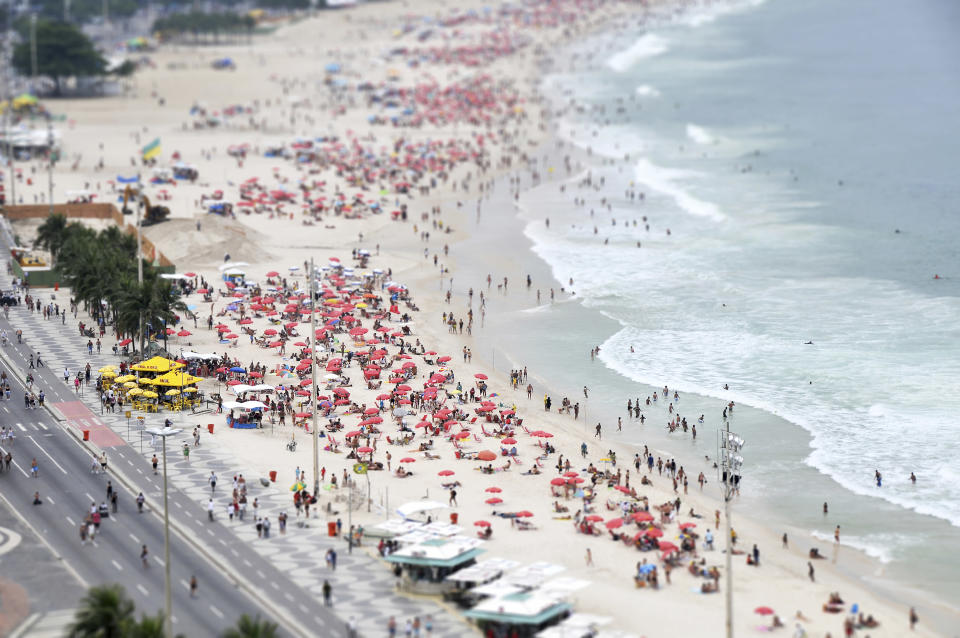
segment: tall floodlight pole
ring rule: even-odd
[[[148,429],[147,432],[162,439],[163,477],[164,528],[164,540],[165,580],[164,587],[165,601],[164,634],[166,638],[173,638],[172,617],[172,598],[171,594],[170,557],[169,524],[168,493],[166,448],[166,438],[179,434],[183,430],[168,427]]]
[[[52,117],[48,111],[46,114],[48,129],[48,185],[49,207],[49,214],[51,217],[54,213],[53,175],[54,149],[54,137],[52,123]]]
[[[36,36],[37,18],[36,13],[32,13],[30,19],[30,41],[31,63],[31,82],[30,89],[32,94],[36,95],[36,86],[38,71],[37,38]]]
[[[3,73],[4,79],[3,89],[9,107],[4,109],[3,117],[5,154],[10,175],[10,205],[16,205],[14,155],[14,150],[11,137],[11,119],[12,103],[14,94],[13,85],[12,56],[12,31],[10,27],[11,15],[8,10],[7,15],[7,22],[4,26],[3,63],[0,67]]]
[[[733,496],[739,489],[740,476],[743,460],[740,452],[744,444],[743,438],[729,430],[728,422],[725,428],[718,431],[718,456],[719,460],[718,471],[724,499],[725,515],[726,552],[725,560],[726,580],[725,604],[726,610],[726,638],[733,638],[733,606],[732,543],[730,505]]]
[[[311,361],[312,381],[311,397],[312,405],[313,463],[314,483],[313,496],[317,497],[319,493],[320,480],[319,475],[319,450],[318,413],[319,405],[317,399],[318,395],[316,361],[317,342],[315,321],[316,311],[315,277],[314,262],[312,256],[309,265],[309,274],[310,310],[311,350],[310,357]]]

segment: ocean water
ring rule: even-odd
[[[623,379],[735,401],[779,415],[807,432],[810,447],[792,451],[800,463],[856,498],[865,516],[896,517],[904,526],[851,537],[848,541],[884,561],[922,558],[923,531],[960,527],[960,424],[960,181],[956,180],[955,151],[960,148],[956,109],[960,101],[960,4],[950,0],[890,1],[769,0],[765,2],[702,3],[681,14],[656,18],[648,27],[596,38],[578,45],[575,65],[544,78],[543,88],[560,108],[575,96],[581,110],[565,109],[558,127],[561,137],[593,153],[594,166],[568,180],[565,193],[540,187],[521,197],[527,235],[558,281],[572,286],[585,311],[602,314],[613,326],[601,345],[601,362]],[[791,493],[776,467],[766,466],[770,494]],[[875,469],[885,476],[882,489],[874,484]],[[573,205],[573,195],[587,198],[584,206]]]

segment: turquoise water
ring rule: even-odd
[[[960,5],[942,0],[915,3],[772,0],[764,3],[721,4],[579,44],[542,83],[558,108],[560,137],[593,151],[592,189],[579,184],[586,172],[569,181],[563,193],[554,184],[526,190],[519,200],[526,235],[557,281],[574,283],[578,301],[513,312],[494,321],[496,347],[513,355],[512,365],[530,363],[552,387],[576,396],[584,382],[595,388],[587,407],[594,419],[614,422],[625,399],[664,385],[715,399],[687,399],[681,406],[686,417],[707,413],[698,441],[664,433],[665,411],[652,410],[647,428],[627,427],[626,441],[664,446],[690,462],[714,453],[721,399],[759,408],[737,425],[749,439],[744,505],[760,507],[815,538],[829,537],[834,524],[843,523],[846,542],[885,562],[885,574],[907,586],[935,590],[956,604],[956,560],[940,550],[960,542],[960,472],[956,414],[960,413],[960,292],[956,239],[960,226],[952,151],[960,147],[960,129],[952,121],[960,99],[960,48],[952,33],[960,22]],[[601,344],[600,362],[589,363],[589,347]],[[831,502],[831,517],[823,520],[818,504]],[[882,489],[874,484],[875,469],[885,475]],[[546,276],[533,269],[537,286]]]
[[[580,298],[622,325],[602,346],[602,361],[628,378],[735,400],[778,413],[812,433],[814,450],[807,462],[848,489],[959,524],[960,437],[955,436],[955,416],[960,410],[960,272],[956,272],[960,223],[952,149],[960,148],[960,127],[953,125],[955,105],[960,104],[960,48],[950,32],[960,21],[960,8],[952,2],[796,2],[780,0],[749,7],[712,20],[673,21],[636,35],[619,36],[589,68],[548,78],[544,86],[557,97],[574,88],[582,103],[607,106],[604,115],[565,115],[560,133],[601,155],[630,159],[628,167],[597,167],[592,176],[606,178],[604,189],[588,195],[587,207],[558,204],[552,231],[534,221],[526,231],[561,282],[573,278]],[[875,468],[889,477],[881,491],[872,483]],[[642,204],[623,197],[630,188],[646,194]],[[598,204],[601,195],[614,197],[611,211]],[[651,230],[631,222],[646,214]],[[911,471],[921,478],[915,486],[906,479]],[[619,97],[625,108],[612,115]]]

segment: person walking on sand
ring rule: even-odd
[[[598,422],[595,428],[595,438],[600,438],[602,441],[601,430],[601,424]]]
[[[811,582],[815,582],[815,570],[811,562],[809,560],[807,564],[808,568],[808,575]]]
[[[919,622],[919,618],[916,611],[914,607],[910,608],[909,616],[910,628],[912,632],[915,629],[915,625]]]
[[[593,566],[592,552],[591,552],[590,548],[587,548],[586,551],[585,559],[586,563],[586,566],[590,567]]]

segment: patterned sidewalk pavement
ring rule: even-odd
[[[217,448],[211,436],[205,436],[201,448],[192,447],[188,461],[180,453],[168,454],[171,483],[205,510],[210,495],[208,476],[213,470],[220,480],[215,515],[219,523],[230,530],[242,543],[260,553],[321,602],[323,582],[328,579],[332,587],[333,610],[345,621],[353,617],[362,636],[386,636],[389,616],[395,617],[400,628],[408,618],[433,616],[434,636],[451,638],[478,633],[476,629],[433,599],[408,597],[395,591],[393,577],[386,563],[358,548],[350,555],[345,542],[328,536],[324,518],[310,518],[310,527],[298,527],[290,493],[275,484],[263,488],[249,469],[237,467],[229,454]],[[77,321],[93,322],[81,313],[76,320],[68,316],[65,325],[55,318],[48,321],[20,306],[11,309],[6,328],[9,336],[21,328],[24,340],[40,353],[51,370],[62,371],[65,366],[73,374],[89,362],[93,371],[118,361],[105,342],[102,354],[87,354],[86,338],[79,336]],[[84,425],[96,427],[104,425],[138,451],[142,450],[145,469],[155,451],[145,436],[142,442],[134,417],[130,425],[122,412],[102,414],[98,396],[91,386],[78,397],[71,388],[61,394],[70,395],[71,401],[52,402],[70,420],[74,402],[81,401],[96,415],[84,421]],[[241,474],[248,478],[248,510],[244,521],[227,522],[225,511],[232,477]],[[272,524],[269,539],[258,538],[251,505],[254,498],[258,498],[260,516],[269,518]],[[325,554],[331,546],[337,552],[337,569],[332,571],[326,567]],[[283,510],[289,515],[286,535],[280,535],[276,517]],[[4,274],[0,279],[0,287],[8,291],[12,286],[11,278]],[[345,520],[347,503],[337,502],[333,506]],[[69,304],[67,294],[60,290],[56,302]],[[326,507],[328,494],[321,496],[320,505]],[[160,499],[160,494],[144,494],[149,499]],[[231,553],[239,560],[240,552],[232,548]],[[185,427],[185,438],[189,437],[190,427]],[[100,434],[106,440],[114,441],[106,434]],[[210,420],[203,414],[204,424]],[[277,589],[278,600],[282,593]]]

